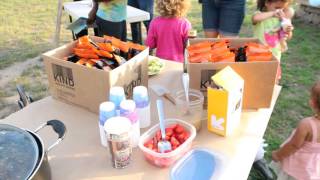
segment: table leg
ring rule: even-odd
[[[141,24],[142,24],[140,21],[138,24],[137,22],[138,30],[138,35],[137,39],[140,44],[142,44],[142,33]]]
[[[59,42],[60,34],[61,24],[62,10],[63,6],[62,4],[62,0],[59,0],[58,3],[58,10],[56,22],[56,27],[55,31],[54,40],[53,39],[54,46],[58,46]]]
[[[74,32],[71,30],[73,40],[76,40],[76,36]],[[71,24],[72,22],[72,18],[69,14],[69,20]]]

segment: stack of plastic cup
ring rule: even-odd
[[[101,144],[106,147],[107,147],[107,145],[106,134],[104,130],[104,125],[106,121],[112,117],[116,116],[115,107],[114,103],[112,102],[107,101],[100,104],[99,111],[99,126],[100,134]]]
[[[136,111],[138,115],[140,123],[140,128],[145,128],[149,126],[150,126],[151,122],[150,117],[150,102],[148,94],[147,88],[143,86],[136,86],[133,90],[133,100],[135,101],[136,107]]]
[[[136,112],[136,106],[134,101],[132,100],[123,100],[120,105],[120,116],[126,117],[127,118],[131,121],[132,127],[132,143],[133,147],[137,147],[138,145],[139,140],[140,136],[140,129],[139,120],[138,116]]]

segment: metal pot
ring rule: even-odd
[[[0,152],[5,153],[1,156],[0,163],[0,177],[2,176],[6,179],[12,179],[45,180],[51,180],[51,172],[47,156],[47,154],[51,149],[62,141],[65,136],[66,130],[65,125],[61,121],[55,120],[50,120],[43,124],[39,127],[33,132],[26,130],[24,130],[14,126],[4,124],[0,124]],[[59,135],[59,139],[46,150],[41,139],[36,133],[45,126],[52,126],[53,130]]]

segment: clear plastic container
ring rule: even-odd
[[[187,108],[186,104],[187,104],[184,90],[177,91],[174,96],[177,108],[177,115],[175,118],[181,119],[190,123],[194,125],[197,131],[197,132],[201,129],[202,121],[203,106],[204,98],[203,94],[200,91],[192,89],[189,89],[189,107]]]
[[[184,121],[177,119],[166,119],[165,122],[165,127],[167,127],[171,125],[178,124],[184,127],[184,129],[190,133],[190,135],[188,139],[176,149],[168,153],[159,153],[145,147],[144,144],[156,135],[156,133],[160,128],[159,124],[156,125],[151,128],[143,134],[140,138],[139,143],[139,147],[142,151],[147,161],[154,165],[158,167],[167,167],[171,165],[191,149],[192,143],[196,135],[196,131],[195,127],[188,123]]]

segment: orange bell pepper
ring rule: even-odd
[[[107,51],[110,52],[114,52],[115,50],[115,49],[112,45],[111,43],[97,43],[97,44],[101,50]]]
[[[82,58],[89,59],[97,59],[100,57],[98,55],[91,53],[87,53],[75,52],[76,55]]]
[[[113,58],[113,54],[112,54],[107,51],[102,50],[98,50],[97,53],[99,56],[110,58]]]

